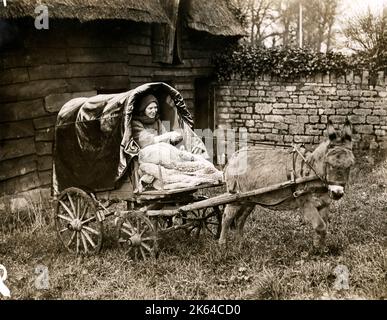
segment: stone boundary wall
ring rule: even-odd
[[[237,76],[228,81],[218,83],[215,87],[215,105],[217,122],[218,126],[237,129],[243,127],[247,128],[249,141],[266,142],[278,144],[290,144],[294,143],[317,144],[323,139],[328,119],[332,121],[337,128],[341,128],[347,116],[353,125],[355,148],[368,149],[387,148],[387,75],[380,71],[375,77],[371,77],[368,71],[359,71],[340,76],[318,74],[314,76],[297,79],[289,82],[267,75],[263,75],[254,81],[241,79]]]

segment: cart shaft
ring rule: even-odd
[[[309,182],[320,179],[316,176],[310,176],[308,177],[303,177],[291,182],[291,180],[270,186],[257,189],[245,192],[237,193],[227,193],[207,199],[189,204],[183,206],[179,208],[166,210],[148,210],[147,213],[148,216],[173,216],[179,213],[190,212],[188,211],[203,209],[209,207],[213,207],[227,204],[244,200],[266,193],[274,191]]]

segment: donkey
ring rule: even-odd
[[[327,230],[327,225],[330,218],[329,213],[329,206],[332,200],[339,200],[344,194],[349,175],[350,168],[354,163],[354,156],[352,152],[352,129],[350,123],[347,119],[341,134],[337,134],[330,120],[327,126],[328,139],[320,144],[313,152],[308,154],[304,149],[300,152],[295,146],[293,150],[255,146],[243,148],[232,155],[224,171],[224,175],[228,192],[233,193],[244,192],[266,187],[292,179],[310,176],[317,176],[314,180],[255,196],[246,200],[226,205],[223,217],[222,226],[219,242],[221,246],[225,247],[227,240],[227,233],[232,222],[236,223],[237,241],[241,238],[245,221],[257,204],[275,210],[290,210],[300,208],[304,215],[305,219],[311,223],[315,231],[312,244],[317,247],[324,246]]]

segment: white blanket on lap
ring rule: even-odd
[[[222,172],[216,169],[213,164],[206,160],[202,157],[183,150],[180,150],[170,144],[164,143],[157,143],[146,147],[141,150],[139,154],[139,170],[140,180],[139,189],[140,193],[146,186],[152,185],[155,189],[160,190],[164,189],[167,190],[191,187],[203,184],[216,184],[222,181],[223,177]]]

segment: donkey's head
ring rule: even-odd
[[[332,122],[328,122],[327,130],[329,139],[324,159],[324,176],[328,186],[329,195],[332,199],[337,200],[341,198],[344,194],[344,189],[349,177],[350,168],[354,163],[354,156],[352,152],[352,129],[349,120],[347,119],[341,134],[337,133],[334,128]]]

